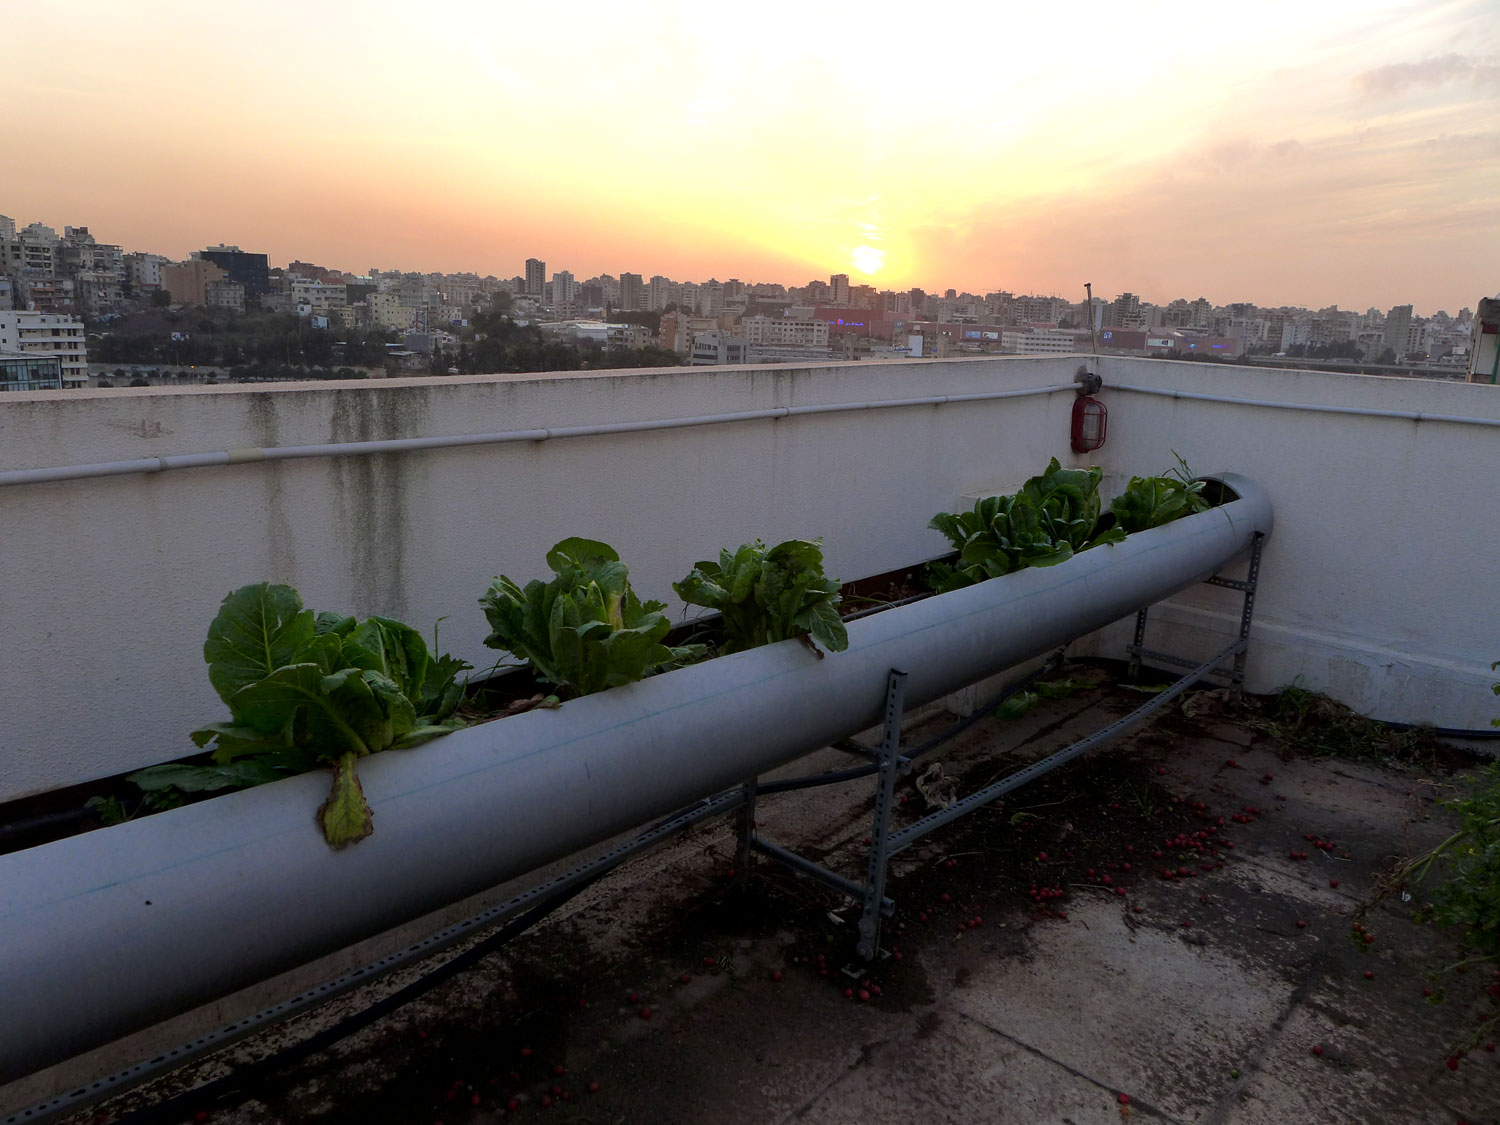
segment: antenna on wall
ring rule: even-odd
[[[1095,312],[1092,302],[1092,292],[1091,283],[1085,283],[1086,295],[1086,306],[1091,338],[1091,350],[1094,355],[1098,355]]]

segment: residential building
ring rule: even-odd
[[[14,238],[16,233],[15,221],[8,216],[0,215],[0,240],[8,240]]]
[[[200,306],[208,304],[207,288],[210,284],[229,280],[226,271],[207,259],[191,258],[181,263],[170,263],[160,266],[161,287],[169,294],[173,304]]]
[[[824,320],[765,316],[760,314],[743,318],[740,323],[740,333],[747,343],[756,346],[781,345],[820,348],[827,348],[829,341],[829,323]]]
[[[539,298],[544,294],[546,272],[546,265],[545,261],[529,257],[525,262],[525,294]]]
[[[641,275],[630,273],[622,273],[620,277],[620,289],[619,308],[628,311],[644,310],[646,306],[646,294]]]
[[[1404,305],[1391,308],[1385,319],[1384,330],[1385,345],[1394,351],[1398,362],[1409,352],[1409,337],[1413,319],[1413,305]]]
[[[0,353],[0,392],[62,389],[61,363],[58,358],[51,356]]]
[[[390,292],[378,292],[370,294],[368,301],[371,322],[375,327],[384,330],[410,331],[417,327],[417,311],[415,306],[405,304],[397,294]]]
[[[635,324],[609,324],[606,339],[610,348],[635,349],[646,347],[655,341],[648,326]]]
[[[210,262],[222,269],[228,280],[243,285],[245,300],[258,303],[260,297],[270,289],[267,255],[244,252],[237,246],[220,244],[195,253],[195,258]]]
[[[1059,297],[1024,296],[1012,298],[1010,305],[1013,322],[1020,324],[1056,324],[1066,315],[1070,307],[1069,302]],[[918,308],[914,303],[913,314],[917,314]]]
[[[170,259],[162,255],[150,253],[132,253],[124,255],[124,264],[127,278],[137,295],[161,288],[161,267],[170,263]]]
[[[57,359],[60,365],[62,385],[83,385],[88,379],[85,330],[82,322],[72,317],[34,311],[0,310],[0,353]]]
[[[695,334],[689,365],[696,366],[741,364],[747,362],[747,341],[717,330]]]
[[[58,277],[50,274],[23,274],[15,279],[16,305],[21,308],[39,312],[68,315],[76,312],[78,304],[74,279]]]
[[[578,286],[574,276],[570,271],[559,271],[554,274],[552,285],[553,292],[552,301],[555,306],[573,306],[576,301]]]
[[[1104,327],[1133,329],[1144,327],[1145,323],[1139,298],[1132,293],[1126,292],[1119,295],[1106,309]]]
[[[210,307],[226,308],[238,312],[243,312],[246,306],[245,291],[241,283],[227,280],[210,281],[205,287],[205,304]]]
[[[1066,354],[1086,350],[1089,346],[1089,335],[1087,331],[1067,330],[1052,328],[1034,328],[1023,330],[1004,329],[1001,339],[1001,352],[1009,354]]]
[[[650,280],[647,286],[647,308],[653,311],[662,309],[674,299],[673,291],[675,287],[669,278],[661,275],[655,275]]]
[[[849,274],[835,274],[830,277],[829,285],[831,292],[831,303],[836,306],[845,307],[849,306],[851,302],[850,283]]]

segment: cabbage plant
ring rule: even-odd
[[[708,651],[701,645],[669,647],[662,643],[670,629],[663,602],[640,601],[628,583],[628,569],[613,549],[601,542],[575,537],[558,542],[545,557],[555,576],[550,581],[532,580],[523,587],[506,576],[497,577],[480,601],[493,631],[484,644],[529,661],[537,676],[577,697],[639,680],[651,672],[665,670],[700,658]]]
[[[701,561],[673,588],[684,602],[721,612],[724,634],[723,652],[731,653],[795,637],[809,636],[829,651],[842,651],[848,647],[847,633],[838,611],[841,599],[839,582],[824,577],[821,541],[789,540],[768,549],[757,539],[732,551],[722,550],[718,561]]]
[[[1098,488],[1103,472],[1098,468],[1064,470],[1054,457],[1045,472],[1027,481],[1016,495],[982,497],[969,512],[936,514],[927,526],[944,534],[960,555],[955,564],[934,564],[929,577],[940,592],[959,588],[1027,567],[1057,565],[1083,550],[1124,540],[1125,531],[1109,518],[1102,519]]]
[[[333,771],[332,790],[316,816],[330,846],[341,848],[370,834],[374,823],[354,767],[359,758],[384,750],[410,747],[465,725],[454,713],[463,694],[458,675],[470,665],[449,655],[433,658],[419,632],[392,618],[372,617],[362,622],[334,613],[312,614],[290,586],[259,583],[240,588],[226,597],[209,629],[204,648],[211,683],[231,712],[229,721],[209,723],[191,734],[198,747],[213,745],[214,767],[165,766],[133,776],[145,790],[165,785],[201,789],[253,783],[325,765]]]

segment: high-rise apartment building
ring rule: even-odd
[[[619,308],[626,311],[642,310],[646,308],[646,294],[642,275],[630,273],[621,273],[620,278],[620,295]]]
[[[539,298],[543,296],[545,286],[546,270],[546,261],[530,258],[525,261],[525,289],[526,295]]]
[[[554,274],[552,285],[552,296],[553,304],[557,306],[571,305],[575,303],[577,295],[577,283],[573,274],[569,271],[559,271]]]
[[[1408,350],[1410,332],[1412,325],[1413,305],[1395,306],[1386,315],[1383,329],[1385,346],[1393,350],[1399,363]]]
[[[4,215],[0,215],[0,240],[4,240],[14,238],[16,233],[15,221],[9,217]]]
[[[829,287],[832,304],[841,307],[847,307],[850,303],[850,280],[848,274],[835,274],[830,277]]]
[[[88,380],[84,323],[74,317],[31,311],[0,310],[0,354],[27,357],[50,357],[59,361],[63,386],[80,386]]]
[[[655,275],[650,280],[647,286],[647,308],[653,311],[664,309],[666,305],[672,301],[672,295],[673,285],[669,278],[661,275]]]

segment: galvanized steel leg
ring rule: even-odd
[[[1253,538],[1252,547],[1248,571],[1244,584],[1244,596],[1239,638],[1243,642],[1233,660],[1231,695],[1236,700],[1242,698],[1247,653],[1262,553],[1265,535],[1257,532]]]
[[[1133,682],[1139,679],[1141,668],[1141,652],[1144,646],[1144,640],[1149,607],[1144,606],[1137,612],[1133,644],[1128,650],[1130,657],[1128,668],[1128,677]]]
[[[743,800],[736,813],[736,826],[738,839],[735,864],[738,876],[744,880],[749,869],[755,839],[757,780],[753,778],[744,783],[742,787]]]
[[[904,703],[904,685],[908,673],[892,668],[888,674],[883,738],[878,754],[878,781],[859,932],[858,953],[866,961],[873,959],[878,951],[889,853],[890,818],[895,780],[900,764],[900,740]]]

